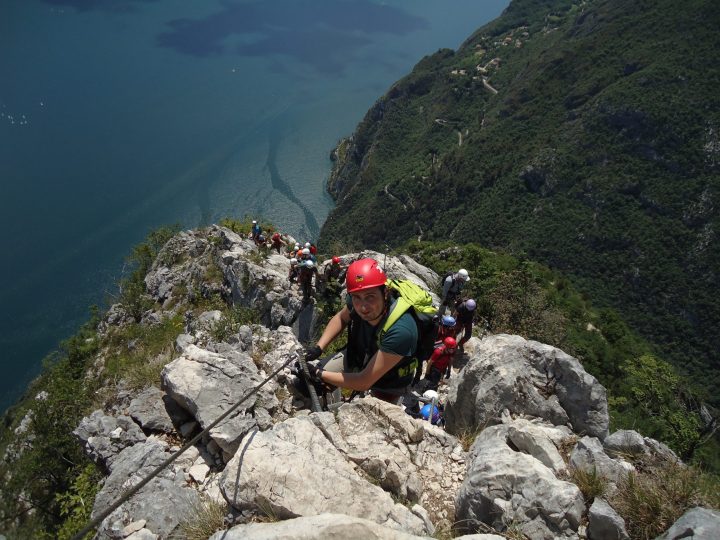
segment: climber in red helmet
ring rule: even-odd
[[[447,337],[443,339],[442,344],[436,347],[428,362],[424,380],[424,389],[437,390],[441,380],[444,374],[446,379],[450,377],[453,357],[454,357],[457,345],[456,339],[452,337]]]
[[[411,383],[417,364],[414,355],[418,338],[417,326],[410,313],[404,313],[385,332],[381,330],[394,304],[386,286],[387,277],[374,259],[366,258],[354,262],[348,267],[346,278],[348,297],[346,305],[332,317],[316,345],[307,350],[306,357],[312,380],[333,386],[360,391],[370,390],[373,396],[392,402],[397,403]],[[325,350],[347,327],[348,331],[347,348],[342,353],[317,361]]]

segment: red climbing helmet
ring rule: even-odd
[[[444,344],[446,348],[452,349],[456,348],[457,344],[456,339],[452,337],[447,337],[443,340],[443,344]]]
[[[332,259],[332,263],[336,265],[340,264],[341,261],[339,257],[337,256],[333,256]]]
[[[380,269],[378,262],[370,258],[366,258],[353,262],[348,269],[346,279],[348,294],[362,290],[385,285],[387,278],[386,274]]]

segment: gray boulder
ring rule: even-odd
[[[513,414],[525,414],[541,418],[555,425],[569,425],[577,432],[583,432],[604,439],[608,433],[609,418],[607,410],[606,390],[598,381],[584,370],[579,362],[559,349],[517,336],[502,334],[489,337],[482,341],[458,376],[451,381],[445,413],[447,428],[452,434],[498,423],[500,412],[506,409]]]
[[[414,534],[427,534],[424,521],[402,505],[395,503],[387,492],[358,475],[354,467],[328,439],[310,416],[290,418],[265,432],[254,432],[246,437],[239,451],[228,464],[221,478],[221,489],[228,502],[237,509],[258,509],[282,519],[326,513],[340,513],[373,521],[381,525]]]
[[[720,536],[720,511],[700,507],[696,507],[685,512],[666,532],[659,536],[656,540],[679,540],[683,539],[702,540],[717,540]]]
[[[83,445],[86,453],[95,461],[108,469],[112,470],[114,461],[123,449],[146,440],[146,436],[137,424],[129,416],[121,416],[117,417],[106,415],[102,410],[96,410],[88,417],[83,418],[73,434],[78,438]]]
[[[138,396],[131,401],[128,407],[128,414],[142,426],[146,430],[172,433],[175,431],[171,415],[168,411],[167,407],[169,407],[175,417],[180,420],[177,406],[175,402],[164,394],[159,388],[153,387],[149,387],[141,392]]]
[[[600,476],[606,479],[611,483],[610,490],[613,491],[618,483],[626,479],[629,473],[636,470],[633,465],[620,458],[612,458],[605,453],[602,443],[596,438],[586,436],[579,440],[572,452],[569,460],[571,467],[588,472],[594,471]]]
[[[643,436],[633,430],[618,430],[610,435],[603,441],[603,445],[606,451],[612,455],[623,455],[640,456],[646,454],[648,450]]]
[[[339,437],[326,425],[320,425],[327,437],[352,461],[386,490],[408,502],[419,502],[433,517],[435,521],[451,516],[455,512],[453,495],[459,488],[464,471],[465,453],[456,438],[429,423],[413,419],[398,407],[376,399],[367,398],[354,401],[341,407],[337,414],[336,424]]]
[[[259,384],[263,379],[251,357],[245,353],[230,351],[223,355],[205,350],[190,344],[180,357],[165,366],[161,374],[163,387],[168,395],[192,415],[204,429],[237,403]],[[263,387],[225,420],[210,430],[210,436],[227,456],[233,456],[243,436],[258,425],[255,416],[268,417],[268,413],[279,406],[277,398],[267,387]],[[265,409],[265,413],[261,413],[259,409]]]
[[[186,487],[185,473],[168,467],[106,518],[98,528],[97,539],[123,539],[125,527],[134,522],[145,520],[145,529],[163,538],[168,538],[177,528],[180,521],[200,499],[196,490]],[[105,481],[96,497],[92,513],[93,519],[121,497],[126,491],[139,483],[170,456],[167,445],[152,437],[146,441],[124,449],[114,461],[111,474]]]
[[[627,540],[629,537],[625,527],[625,523],[621,516],[603,499],[596,497],[588,512],[588,527],[587,532],[589,540]]]
[[[487,428],[477,438],[471,448],[466,476],[456,498],[456,521],[465,525],[470,532],[479,529],[483,523],[499,531],[504,531],[508,523],[513,523],[524,534],[531,539],[577,538],[577,533],[585,506],[581,492],[574,484],[558,479],[552,471],[538,459],[514,446],[510,439],[510,430],[527,431],[527,425],[511,423]]]
[[[385,527],[369,520],[341,514],[324,513],[317,515],[290,519],[274,523],[253,523],[236,526],[226,531],[220,531],[211,536],[209,540],[244,540],[248,539],[261,540],[297,539],[310,540],[366,540],[371,538],[377,540],[410,540],[429,539],[430,537],[413,535],[394,529]]]

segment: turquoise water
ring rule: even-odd
[[[40,370],[41,359],[88,317],[88,306],[111,301],[126,253],[155,227],[176,222],[190,229],[228,216],[261,215],[302,239],[313,239],[333,203],[323,190],[330,170],[329,152],[340,137],[350,134],[372,103],[424,55],[443,47],[455,48],[478,27],[499,15],[508,0],[262,0],[232,1],[126,0],[6,0],[0,4],[0,230],[4,232],[0,255],[0,411],[9,405]]]

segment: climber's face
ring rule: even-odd
[[[353,308],[362,319],[374,325],[378,323],[384,313],[385,307],[384,287],[373,287],[375,288],[365,289],[351,294]]]

